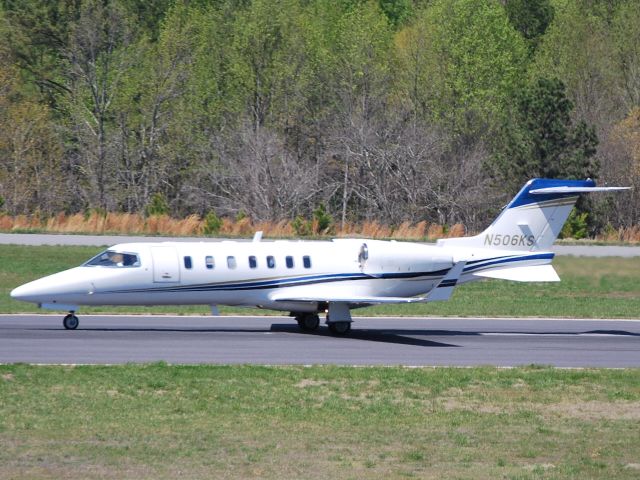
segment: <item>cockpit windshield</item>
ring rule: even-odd
[[[96,256],[84,264],[84,266],[94,266],[117,267],[139,267],[140,263],[138,255],[134,253],[128,253],[118,252],[111,250],[107,250]]]

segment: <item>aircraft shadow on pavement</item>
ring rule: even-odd
[[[173,333],[182,334],[205,333],[262,333],[273,332],[292,333],[310,337],[314,336],[332,338],[341,340],[346,339],[404,345],[410,345],[426,347],[459,347],[459,345],[433,341],[421,338],[415,338],[415,336],[444,335],[477,335],[477,333],[428,330],[386,329],[382,330],[366,329],[356,329],[344,336],[333,336],[325,326],[313,332],[303,332],[296,324],[272,324],[263,328],[195,328],[183,327],[179,328],[171,327],[111,327],[81,327],[73,332],[101,332],[118,333],[122,332],[139,333]],[[65,332],[59,327],[54,328],[38,328],[35,330]]]
[[[293,333],[306,336],[313,336],[333,338],[349,340],[358,340],[383,343],[429,347],[459,347],[459,345],[433,341],[421,338],[415,338],[415,336],[424,336],[435,335],[434,331],[426,330],[382,329],[353,329],[347,334],[343,336],[336,336],[330,333],[328,329],[324,327],[312,332],[305,332],[300,330],[297,325],[285,324],[271,324],[271,331]]]
[[[254,333],[263,334],[269,332],[293,333],[301,336],[334,338],[340,340],[356,340],[379,343],[428,347],[461,347],[461,345],[430,340],[423,337],[471,337],[494,333],[501,334],[549,336],[558,335],[615,335],[623,337],[640,337],[640,333],[618,330],[564,331],[501,331],[497,332],[481,331],[440,330],[422,329],[366,329],[356,328],[344,336],[334,336],[324,326],[313,332],[303,332],[297,325],[288,323],[278,324],[274,323],[264,328],[199,328],[152,327],[97,327],[81,328],[80,331],[92,332],[169,333],[187,334],[200,333]],[[60,331],[60,328],[41,328],[37,330]]]

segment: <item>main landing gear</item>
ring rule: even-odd
[[[301,313],[294,316],[300,328],[305,331],[312,331],[316,330],[319,326],[320,320],[318,315],[313,313]]]
[[[348,334],[351,330],[351,322],[345,321],[340,321],[338,322],[334,322],[328,323],[328,327],[331,333],[335,335],[344,335]]]
[[[71,312],[63,318],[63,325],[65,329],[73,330],[77,328],[79,324],[79,320],[78,317],[73,313],[75,312]]]
[[[308,332],[314,331],[318,329],[320,322],[319,316],[314,313],[295,313],[295,318],[301,330]],[[351,321],[338,321],[332,322],[327,313],[327,321],[326,321],[329,331],[334,335],[339,335],[339,336],[348,334],[351,330]]]

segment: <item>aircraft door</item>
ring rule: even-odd
[[[153,263],[153,272],[154,282],[161,282],[165,283],[178,282],[180,281],[180,272],[178,255],[175,247],[164,246],[160,247],[151,247]]]

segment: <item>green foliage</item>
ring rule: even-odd
[[[574,104],[566,97],[564,84],[560,80],[541,78],[518,95],[515,112],[506,120],[500,134],[494,141],[494,155],[489,164],[493,174],[512,193],[518,190],[525,180],[533,177],[556,178],[594,178],[598,176],[599,164],[594,155],[596,151],[597,139],[594,128],[587,125],[584,121],[573,122],[571,116]]]
[[[214,210],[210,210],[206,215],[204,219],[204,223],[203,232],[206,235],[214,235],[218,233],[222,225],[222,220],[218,216]]]
[[[413,0],[378,0],[379,5],[391,24],[396,27],[408,21],[414,13]]]
[[[153,194],[150,200],[145,209],[145,214],[148,216],[152,216],[167,215],[169,212],[169,207],[167,201],[165,197],[162,193],[158,192]]]
[[[420,89],[426,93],[425,104],[429,105],[436,119],[443,120],[462,132],[473,123],[472,117],[479,116],[481,125],[492,124],[495,116],[500,114],[512,95],[520,86],[526,58],[526,47],[523,39],[511,25],[503,8],[496,2],[489,0],[434,0],[417,19],[419,28],[414,34],[424,37],[424,48],[412,54],[418,56]]]
[[[537,174],[583,176],[598,173],[592,152],[596,144],[594,129],[576,119],[584,118],[602,134],[602,162],[616,156],[608,137],[614,125],[640,102],[640,25],[637,0],[596,1],[592,0],[199,0],[0,0],[0,191],[10,212],[77,212],[97,206],[111,210],[146,212],[149,192],[162,191],[173,212],[187,215],[208,202],[207,192],[214,192],[225,210],[242,207],[254,219],[275,219],[297,209],[299,202],[341,204],[345,151],[351,156],[344,215],[354,219],[373,218],[389,223],[415,219],[417,212],[401,218],[391,212],[444,211],[460,218],[459,195],[441,196],[438,192],[449,189],[438,167],[475,182],[478,188],[466,189],[473,204],[487,197],[486,180],[478,171],[490,144],[504,175],[513,166],[515,183]],[[384,209],[374,197],[387,180],[406,182],[405,176],[423,184],[433,181],[419,197],[397,194]],[[272,164],[246,190],[228,184],[242,182],[257,161],[285,159],[290,169],[282,176]],[[296,168],[316,176],[304,195],[281,195]],[[567,109],[558,98],[546,100],[537,85],[540,78],[562,80]],[[389,171],[380,176],[365,174],[377,170],[380,155],[388,156]],[[607,172],[607,181],[624,170],[616,158]],[[553,110],[537,104],[558,104],[550,125],[542,114]],[[540,99],[528,102],[533,120],[528,121],[522,103],[527,96]],[[261,198],[263,188],[278,200]],[[476,229],[486,218],[472,217]]]
[[[298,214],[292,222],[292,226],[297,237],[298,236],[307,236],[311,235],[312,231],[312,226],[311,222],[307,220],[302,216]]]
[[[326,211],[326,206],[322,202],[313,212],[313,217],[317,224],[318,232],[322,234],[327,233],[332,228],[334,224],[334,220],[332,216]]]
[[[587,112],[601,104],[602,96],[610,93],[608,85],[617,68],[610,62],[615,58],[609,53],[612,51],[611,40],[608,30],[608,20],[602,16],[598,4],[603,5],[604,2],[581,1],[558,1],[555,5],[553,21],[549,26],[539,47],[530,69],[531,78],[543,77],[560,79],[566,86],[572,101],[576,102],[579,98],[582,111]]]
[[[559,238],[564,239],[569,238],[577,240],[586,238],[588,231],[588,218],[589,214],[586,212],[579,212],[575,207],[571,212],[566,222],[561,231]]]
[[[162,21],[166,12],[174,1],[172,0],[119,0],[131,16],[135,17],[136,23],[139,27],[142,34],[148,36],[153,40],[157,39]]]
[[[534,51],[547,29],[553,19],[554,13],[554,8],[549,0],[507,0],[505,4],[505,9],[511,23],[522,35],[529,43],[531,49]]]

